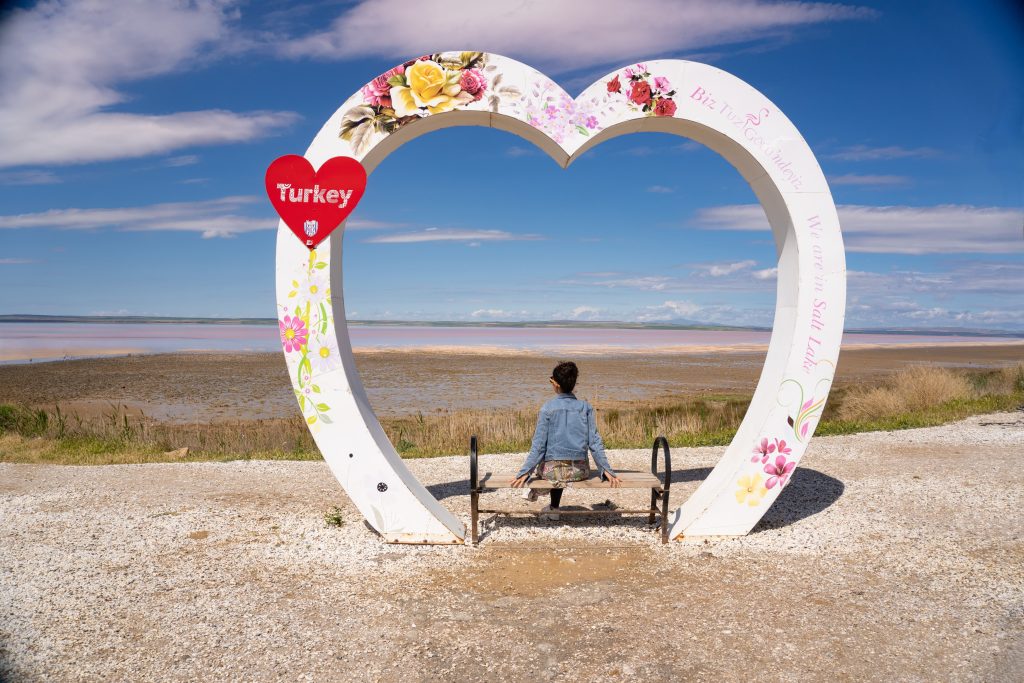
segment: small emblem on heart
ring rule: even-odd
[[[316,171],[303,156],[287,155],[277,159],[268,167],[265,178],[267,194],[280,217],[290,229],[309,249],[313,249],[331,234],[355,209],[365,190],[367,176],[364,167],[355,159],[348,157],[336,157],[329,159]]]

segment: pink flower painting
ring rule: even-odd
[[[388,81],[394,76],[404,74],[405,70],[404,64],[390,70],[374,79],[369,83],[363,87],[361,91],[366,102],[372,106],[388,108],[392,108],[392,101],[390,95],[391,86]]]
[[[769,455],[775,452],[776,448],[776,444],[769,441],[767,437],[761,439],[759,444],[755,445],[753,452],[754,454],[751,458],[751,462],[755,463],[759,461],[763,464],[767,462]]]
[[[460,86],[463,92],[473,96],[473,100],[477,101],[481,99],[487,87],[487,81],[481,72],[477,69],[472,68],[461,71]]]
[[[308,331],[303,320],[298,317],[294,317],[287,315],[279,322],[281,341],[286,353],[300,350],[307,343],[308,337]]]
[[[778,455],[773,462],[769,463],[764,466],[764,472],[769,475],[765,485],[766,489],[771,489],[777,485],[781,487],[785,485],[796,465],[796,461],[788,461],[784,455]]]
[[[831,381],[831,377],[826,377],[819,380],[810,397],[804,400],[805,392],[804,386],[792,379],[785,380],[782,385],[792,384],[798,389],[800,397],[796,415],[787,416],[787,422],[793,430],[796,440],[803,443],[808,439],[813,425],[816,421],[825,404],[825,396],[815,398],[822,384],[827,384]]]
[[[781,455],[788,455],[792,453],[792,449],[788,447],[786,441],[784,440],[775,439],[775,444],[777,452]]]
[[[631,67],[627,68],[611,80],[606,82],[607,92],[611,95],[623,93],[627,101],[648,116],[674,116],[678,106],[673,98],[676,93],[667,77],[663,76],[654,76],[649,72],[646,64],[641,63]],[[629,89],[623,92],[620,75],[628,81]]]

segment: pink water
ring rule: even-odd
[[[16,362],[137,353],[153,353],[208,350],[242,352],[279,350],[278,330],[274,325],[91,323],[0,323],[0,362]],[[586,348],[592,351],[634,350],[652,347],[730,347],[768,344],[769,331],[731,331],[668,329],[639,329],[544,327],[451,327],[408,325],[368,325],[352,324],[350,332],[354,348],[491,347],[512,350],[568,350]],[[846,333],[844,344],[879,344],[993,342],[1017,341],[1021,338],[909,334]]]

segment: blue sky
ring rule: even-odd
[[[275,216],[262,191],[263,172],[277,155],[303,152],[322,124],[363,83],[408,57],[439,50],[478,49],[504,54],[542,69],[575,94],[598,77],[635,60],[676,57],[711,63],[751,83],[776,103],[802,131],[830,180],[848,247],[849,327],[958,327],[1024,330],[1024,17],[1011,3],[969,2],[827,4],[744,1],[541,2],[481,3],[465,10],[449,2],[373,0],[293,5],[251,3],[28,3],[7,11],[0,33],[0,313],[274,316]],[[432,133],[401,148],[374,172],[345,237],[345,297],[350,316],[363,319],[696,321],[770,326],[774,303],[774,247],[755,197],[736,171],[710,151],[680,138],[655,133],[622,137],[600,145],[566,170],[516,136],[489,129],[458,128]]]

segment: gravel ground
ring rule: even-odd
[[[939,428],[816,439],[790,485],[753,534],[743,538],[660,545],[642,518],[579,518],[563,523],[504,518],[487,520],[478,547],[388,546],[366,528],[322,462],[244,462],[75,467],[0,464],[0,680],[317,680],[358,681],[611,680],[798,680],[1024,681],[1024,412],[980,416]],[[410,461],[410,468],[445,504],[468,520],[465,456]],[[714,464],[719,448],[675,449],[674,497],[681,501]],[[612,451],[612,463],[640,468],[649,456],[646,451]],[[509,507],[532,505],[508,491],[485,494],[487,502]],[[484,469],[512,469],[522,455],[483,456]],[[602,501],[597,494],[568,491],[562,505],[588,506]],[[334,504],[342,508],[343,526],[327,527],[322,514]],[[641,491],[615,494],[620,506],[644,505]]]

